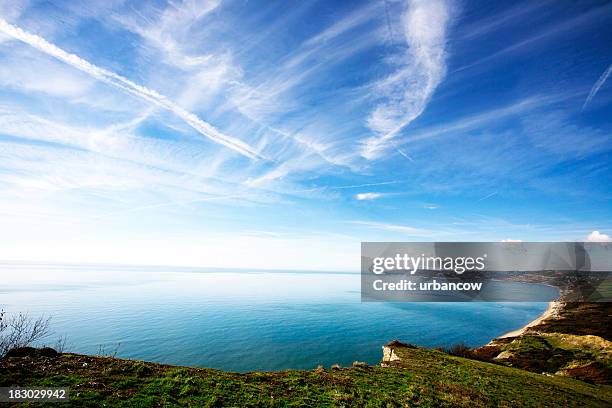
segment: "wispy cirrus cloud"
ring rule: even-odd
[[[92,87],[94,81],[89,77],[80,72],[73,70],[54,60],[49,59],[39,55],[34,55],[14,53],[13,59],[4,60],[0,66],[0,87],[16,91],[45,94],[47,96],[62,98],[77,98],[86,94]],[[52,82],[48,77],[39,74],[42,72],[53,72],[53,78]],[[28,62],[35,63],[35,69],[32,69]]]
[[[222,23],[218,17],[224,14],[224,3],[202,1],[201,13],[189,12],[195,1],[171,3],[166,9],[147,7],[138,13],[118,14],[111,16],[111,21],[139,36],[144,40],[138,51],[147,57],[159,55],[164,63],[178,69],[185,89],[175,98],[183,107],[213,105],[211,116],[232,116],[232,124],[248,122],[251,137],[254,133],[263,135],[255,143],[260,151],[270,147],[275,153],[292,151],[289,163],[277,158],[280,164],[266,176],[252,176],[248,183],[282,179],[288,173],[311,168],[295,158],[307,156],[311,162],[323,160],[327,165],[350,166],[358,155],[345,149],[334,137],[339,131],[330,132],[329,128],[338,126],[334,123],[322,130],[325,120],[319,111],[313,121],[314,113],[304,107],[309,87],[325,78],[328,71],[348,58],[378,44],[382,38],[376,34],[381,8],[379,4],[371,3],[356,8],[345,16],[305,39],[299,41],[293,49],[280,57],[278,62],[268,66],[264,59],[258,58],[254,68],[248,52],[259,52],[262,39],[283,30],[286,24],[293,24],[311,5],[305,3],[288,11],[256,35],[250,32],[248,39],[238,44],[227,43],[228,37],[219,38],[217,32]],[[205,52],[200,51],[199,42],[206,42]],[[288,121],[287,116],[297,114],[301,117]],[[373,30],[363,30],[365,25]]]
[[[480,110],[476,113],[447,123],[437,124],[419,129],[408,136],[402,137],[395,142],[396,145],[401,146],[407,143],[411,143],[441,136],[448,134],[455,134],[482,127],[494,122],[514,116],[520,115],[533,110],[562,101],[566,100],[576,95],[576,92],[571,90],[552,95],[531,95],[503,106],[485,110]]]
[[[440,233],[432,230],[424,229],[402,224],[397,224],[380,222],[368,221],[349,221],[349,223],[374,229],[391,232],[405,234],[403,235],[412,236],[423,237],[432,236]]]
[[[79,70],[88,74],[97,79],[156,105],[173,113],[183,120],[202,135],[243,155],[253,159],[262,158],[261,154],[253,148],[242,141],[222,133],[211,125],[154,90],[135,83],[122,76],[92,64],[76,55],[69,53],[40,37],[25,31],[19,27],[11,24],[0,18],[0,32],[25,43],[52,57],[70,65]]]
[[[372,2],[354,11],[350,14],[317,34],[313,36],[303,43],[305,47],[319,46],[333,40],[345,33],[352,30],[361,25],[377,17],[376,10],[380,6],[374,2]]]
[[[506,28],[512,24],[517,22],[521,22],[537,14],[542,15],[541,9],[550,6],[551,0],[542,0],[537,2],[523,1],[525,2],[514,2],[508,9],[483,19],[478,20],[461,28],[458,34],[462,39],[471,39],[499,30]]]
[[[379,157],[387,146],[387,142],[395,137],[399,131],[421,115],[437,87],[445,76],[446,70],[446,36],[451,17],[450,6],[443,0],[414,0],[407,3],[408,7],[403,17],[404,35],[407,49],[398,69],[394,73],[375,84],[377,96],[381,99],[369,116],[367,122],[368,128],[376,134],[365,141],[361,153],[363,157],[370,160]]]
[[[218,59],[218,54],[194,52],[189,46],[193,27],[203,20],[220,6],[221,0],[186,0],[181,2],[172,3],[161,10],[152,6],[141,12],[129,15],[115,14],[110,17],[125,28],[137,34],[146,41],[143,47],[150,47],[160,52],[165,62],[186,71],[200,71],[205,65],[210,65],[212,61]]]
[[[561,35],[577,33],[581,27],[591,27],[607,20],[602,17],[611,11],[612,5],[603,3],[586,12],[576,14],[569,18],[549,24],[545,25],[533,34],[519,40],[490,54],[486,55],[467,64],[457,68],[452,72],[455,73],[482,65],[484,70],[487,65],[499,59],[524,52],[527,50],[533,50],[537,49],[537,45],[550,41]]]

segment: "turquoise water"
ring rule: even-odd
[[[358,274],[213,271],[182,270],[178,271],[142,268],[80,267],[1,265],[2,283],[0,289],[0,306],[10,313],[23,311],[33,315],[44,314],[51,317],[52,335],[46,342],[52,345],[56,336],[66,335],[70,351],[94,354],[103,348],[108,354],[117,350],[117,356],[174,364],[217,368],[236,371],[298,369],[334,364],[349,365],[355,360],[376,364],[382,356],[381,345],[395,338],[422,346],[447,346],[460,342],[473,346],[485,344],[492,338],[525,325],[546,310],[546,303],[360,303],[360,278]],[[526,285],[524,290],[543,290],[540,286]]]

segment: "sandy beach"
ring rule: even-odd
[[[507,333],[498,338],[503,338],[514,337],[519,336],[525,333],[529,328],[540,324],[555,314],[556,314],[557,308],[561,306],[561,302],[557,301],[548,302],[550,303],[547,308],[542,315],[541,315],[536,319],[521,328]]]

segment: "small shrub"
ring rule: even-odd
[[[49,335],[49,325],[50,319],[43,316],[35,319],[23,313],[7,318],[4,310],[0,310],[0,357],[5,356],[11,349],[28,347]]]
[[[471,358],[472,356],[472,350],[468,346],[463,343],[458,343],[449,347],[446,351],[449,354],[455,356],[467,358]]]

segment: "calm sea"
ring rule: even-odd
[[[305,369],[334,364],[349,365],[355,360],[376,364],[382,356],[381,346],[394,338],[424,346],[448,346],[462,341],[471,347],[484,344],[492,338],[523,326],[546,310],[547,303],[360,303],[360,275],[339,273],[216,271],[211,270],[77,266],[0,264],[0,306],[9,313],[26,312],[33,316],[44,314],[51,317],[52,335],[46,342],[52,346],[57,336],[66,336],[70,351],[92,354],[118,352],[116,356],[182,365],[209,367],[235,371]],[[556,289],[537,285],[524,285],[521,290],[549,290],[551,300],[556,297]]]

